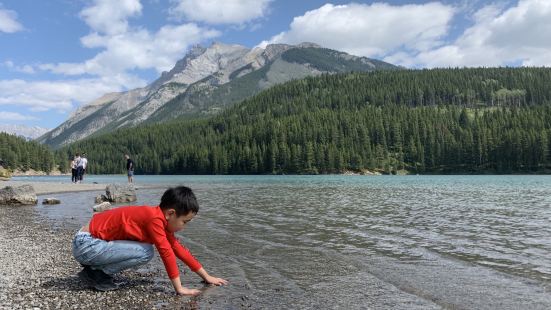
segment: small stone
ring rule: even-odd
[[[112,207],[110,203],[106,201],[94,206],[92,208],[94,212],[101,212],[112,209]]]
[[[59,204],[62,202],[59,199],[55,198],[47,198],[43,199],[42,204],[45,205],[43,204],[48,205]]]

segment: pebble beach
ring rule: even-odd
[[[152,263],[140,269],[126,271],[116,276],[115,281],[121,285],[120,290],[109,292],[96,292],[78,279],[77,274],[82,268],[74,259],[71,252],[71,242],[75,231],[74,227],[65,227],[63,223],[52,223],[37,216],[35,206],[0,206],[0,309],[156,309],[160,308],[173,309],[197,309],[197,303],[202,297],[176,296],[168,279],[157,254]],[[106,184],[61,184],[41,182],[29,182],[9,181],[0,183],[1,187],[22,184],[31,184],[39,195],[78,191],[104,191]],[[189,275],[189,271],[180,266],[182,276],[189,280],[192,276],[195,282],[199,281],[195,275]],[[200,283],[194,283],[194,288],[201,288]],[[202,289],[209,290],[208,286]]]

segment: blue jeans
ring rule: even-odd
[[[73,251],[73,255],[77,261],[83,265],[88,265],[95,270],[101,270],[109,275],[113,275],[121,271],[134,267],[148,263],[153,257],[154,252],[152,244],[124,240],[108,241],[95,238],[88,232],[83,232],[79,231],[75,236],[72,243]]]

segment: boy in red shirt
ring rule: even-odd
[[[99,213],[94,215],[88,224],[82,227],[73,240],[73,254],[75,258],[85,268],[79,273],[79,277],[98,290],[103,291],[113,290],[119,288],[113,281],[112,276],[120,271],[147,263],[153,258],[153,244],[157,249],[177,294],[186,295],[196,295],[201,292],[196,289],[189,289],[182,286],[176,261],[176,257],[183,261],[189,268],[203,278],[206,283],[217,285],[223,285],[228,284],[226,280],[209,275],[188,249],[182,246],[174,236],[174,232],[181,230],[197,214],[199,207],[195,196],[190,188],[182,186],[168,189],[162,196],[160,205],[156,207],[144,206],[130,206],[117,208]]]

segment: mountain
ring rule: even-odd
[[[50,129],[36,126],[32,126],[32,127],[24,125],[12,124],[0,124],[0,132],[4,132],[10,134],[22,137],[28,140],[32,140],[37,138],[47,133]]]
[[[250,97],[274,85],[309,76],[316,76],[325,73],[335,73],[351,71],[371,71],[383,69],[399,69],[396,66],[380,61],[323,48],[313,43],[304,43],[297,45],[276,44],[268,45],[265,49],[259,48],[249,49],[243,46],[214,43],[208,48],[198,46],[193,47],[184,58],[178,61],[172,70],[162,73],[160,77],[148,86],[124,92],[107,94],[86,105],[81,107],[59,126],[38,139],[42,143],[57,147],[91,136],[112,131],[119,128],[130,127],[144,123],[166,122],[176,118],[199,118],[214,114],[237,102]]]

